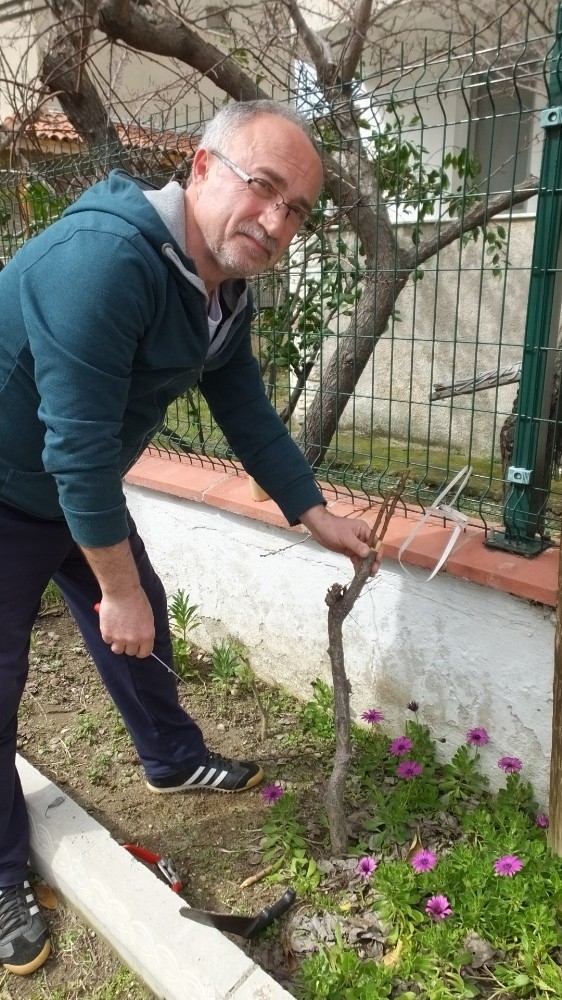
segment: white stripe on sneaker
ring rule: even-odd
[[[208,785],[211,780],[216,773],[216,768],[209,768],[206,772],[202,778],[197,782],[197,787]]]
[[[217,767],[209,767],[206,772],[204,766],[200,766],[197,770],[181,787],[186,787],[194,785],[198,787],[217,787],[224,779],[228,773],[227,769],[217,772]]]
[[[212,784],[211,787],[215,787],[221,783],[226,776],[227,776],[228,772],[227,770],[223,770],[215,780]]]
[[[197,770],[188,780],[183,783],[186,787],[192,784],[197,780],[204,770],[204,766],[202,764]]]

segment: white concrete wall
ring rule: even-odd
[[[548,792],[554,629],[553,612],[547,608],[441,574],[428,584],[422,571],[405,572],[389,559],[364,591],[344,629],[346,666],[353,688],[354,715],[373,705],[384,711],[388,734],[402,734],[409,700],[420,703],[420,717],[444,743],[440,745],[444,757],[450,757],[471,726],[486,726],[493,741],[481,751],[485,768],[495,786],[504,780],[496,762],[502,755],[520,756],[542,804]],[[317,676],[331,680],[327,646],[327,609],[323,598],[333,582],[347,583],[351,575],[347,560],[324,550],[302,536],[212,508],[130,486],[126,488],[130,509],[169,594],[183,587],[198,606],[204,624],[195,637],[205,649],[223,637],[234,636],[246,645],[255,673],[307,699],[312,695],[310,684]]]

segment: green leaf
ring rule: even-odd
[[[516,988],[520,988],[526,986],[531,982],[530,977],[523,973],[519,973],[521,974],[516,975],[513,981],[513,986]]]

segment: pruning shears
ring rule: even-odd
[[[153,864],[169,884],[172,890],[178,894],[183,888],[180,877],[173,864],[171,858],[151,851],[141,846],[132,844],[124,844],[123,847],[135,857],[149,864]]]
[[[294,888],[288,888],[280,899],[256,913],[246,916],[235,914],[226,914],[203,910],[185,906],[180,909],[181,915],[195,922],[247,939],[255,937],[268,927],[295,903],[296,895]],[[141,846],[132,844],[124,844],[123,847],[137,859],[155,865],[176,894],[182,891],[182,882],[170,858],[151,851]]]

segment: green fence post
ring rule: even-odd
[[[529,556],[537,554],[549,544],[542,529],[542,512],[548,491],[550,469],[546,452],[546,441],[551,405],[555,357],[558,335],[562,287],[562,3],[557,8],[555,42],[550,52],[549,107],[541,113],[541,123],[545,129],[544,144],[541,167],[523,354],[512,464],[507,472],[508,490],[504,512],[505,531],[493,531],[486,543],[492,547],[506,549]]]

